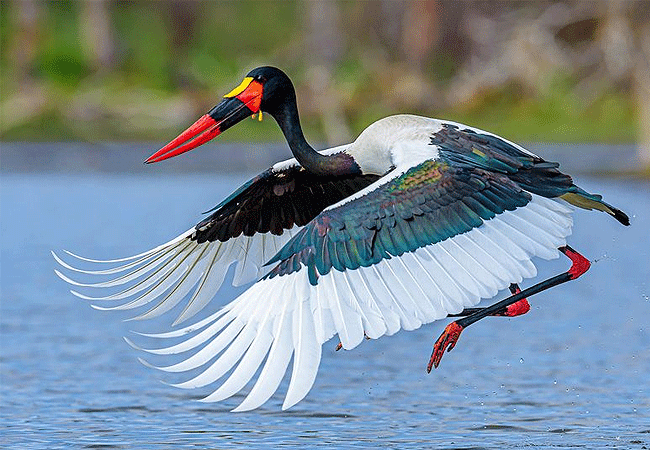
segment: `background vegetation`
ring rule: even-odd
[[[282,67],[296,83],[302,117],[311,140],[334,144],[347,141],[372,121],[389,114],[407,112],[457,120],[494,131],[516,140],[574,142],[638,143],[650,148],[650,1],[627,1],[462,2],[438,0],[405,2],[393,1],[138,1],[43,2],[22,0],[0,2],[0,64],[0,140],[166,140],[208,110],[252,68],[266,63]],[[233,128],[223,138],[233,140],[278,140],[282,138],[271,120],[259,125]]]

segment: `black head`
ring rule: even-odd
[[[284,72],[277,68],[268,66],[263,66],[250,71],[241,83],[234,89],[225,95],[223,100],[205,115],[198,120],[184,132],[144,162],[150,163],[161,161],[193,149],[212,139],[230,127],[250,116],[259,113],[266,112],[276,119],[285,132],[286,130],[287,116],[297,123],[297,115],[295,91],[292,82]],[[299,129],[299,125],[294,125],[294,129]]]
[[[269,66],[263,66],[252,70],[246,75],[262,85],[262,97],[260,107],[262,111],[274,115],[284,109],[285,104],[295,102],[295,90],[293,84],[287,75],[281,70],[277,68]]]

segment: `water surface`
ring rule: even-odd
[[[445,356],[440,368],[428,376],[425,371],[433,340],[449,321],[442,321],[375,341],[366,341],[352,351],[334,352],[335,340],[325,344],[319,376],[308,397],[289,411],[280,412],[283,389],[258,411],[236,414],[228,412],[242,400],[242,395],[222,403],[205,404],[195,401],[210,390],[182,391],[157,381],[179,381],[139,364],[136,353],[121,338],[132,330],[160,330],[172,323],[172,317],[151,324],[120,321],[127,316],[96,311],[69,293],[66,284],[54,276],[50,250],[68,249],[93,258],[121,257],[151,248],[189,228],[250,174],[176,173],[122,174],[118,171],[32,172],[4,170],[1,179],[1,409],[0,446],[7,448],[274,448],[278,447],[443,448],[650,448],[650,238],[650,184],[579,177],[580,186],[599,193],[631,215],[633,226],[626,228],[603,214],[578,211],[570,244],[596,262],[583,278],[531,298],[532,312],[514,319],[489,318],[466,330],[454,351]],[[564,260],[539,261],[539,279],[564,271],[570,265]],[[212,306],[213,310],[233,299],[236,289],[222,289]]]

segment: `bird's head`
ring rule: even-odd
[[[262,112],[266,112],[275,117],[289,103],[295,104],[295,91],[289,77],[282,71],[274,67],[264,66],[251,70],[239,85],[224,96],[223,100],[172,141],[148,158],[144,163],[155,163],[173,157],[193,149],[201,145],[217,136],[227,129],[246,118],[258,113],[261,121]]]

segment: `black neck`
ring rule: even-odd
[[[279,125],[286,139],[293,154],[302,167],[317,175],[335,175],[360,174],[361,171],[358,165],[350,155],[343,153],[339,153],[332,155],[322,155],[313,149],[306,140],[301,129],[295,98],[293,101],[285,101],[279,111],[272,114]]]

